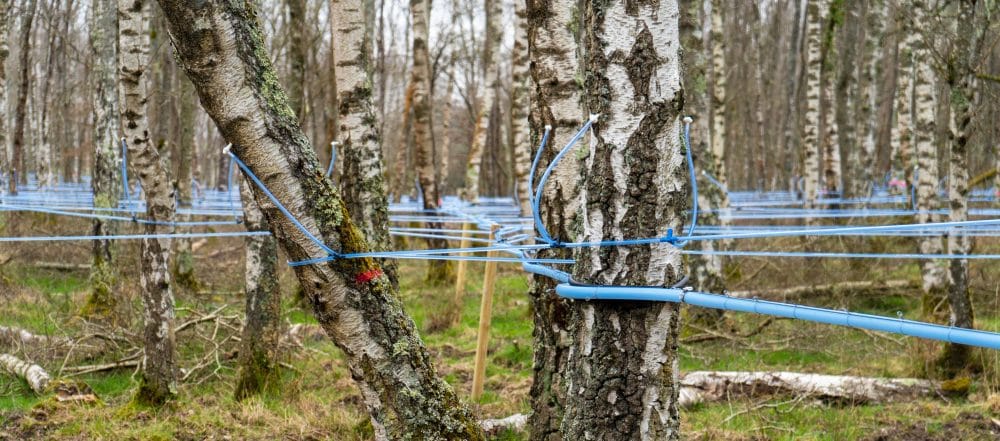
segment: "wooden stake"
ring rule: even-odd
[[[488,348],[489,332],[491,324],[491,313],[495,281],[497,273],[497,261],[486,261],[480,314],[472,393],[472,400],[479,400],[483,392],[487,352]],[[499,226],[492,225],[490,235],[490,241],[492,244]],[[497,251],[488,251],[487,257],[497,257]]]

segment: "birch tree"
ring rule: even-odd
[[[118,139],[121,132],[119,120],[120,115],[117,88],[118,44],[118,14],[116,0],[95,0],[91,14],[90,41],[93,63],[92,72],[94,96],[94,158],[91,185],[94,195],[94,208],[116,208],[122,193],[121,175],[119,171],[121,157]],[[93,257],[92,271],[90,277],[92,287],[82,312],[84,316],[93,317],[113,318],[118,298],[115,291],[118,285],[118,274],[116,262],[117,248],[113,240],[94,240],[92,249]],[[94,218],[92,230],[94,236],[103,236],[116,234],[118,230],[116,223]]]
[[[308,54],[308,40],[307,35],[309,28],[307,24],[307,0],[284,0],[287,11],[286,22],[289,43],[288,54],[290,77],[288,82],[289,96],[293,110],[301,122],[305,121],[306,97],[305,91],[306,83],[306,73]]]
[[[931,65],[932,56],[928,36],[920,32],[915,32],[916,38],[912,42],[914,66],[913,84],[915,124],[914,137],[917,160],[916,193],[916,208],[915,221],[919,223],[938,222],[940,217],[933,213],[937,210],[938,159],[937,148],[934,141],[936,126],[936,105],[934,101],[934,76]],[[948,272],[942,261],[925,260],[921,263],[923,268],[922,285],[926,298],[924,304],[927,305],[944,294],[948,286]],[[941,236],[925,236],[919,238],[919,252],[926,254],[938,254],[943,251]],[[913,9],[914,15],[913,22],[923,22],[927,16],[927,5],[922,2],[915,2]]]
[[[192,165],[195,161],[195,136],[194,129],[196,104],[193,87],[187,78],[179,78],[180,87],[177,99],[179,104],[178,137],[175,142],[177,146],[177,156],[175,160],[177,164],[176,184],[178,205],[187,208],[192,207]],[[195,268],[192,247],[192,240],[188,238],[178,238],[175,243],[176,252],[172,270],[176,285],[194,293],[200,286],[195,274]]]
[[[538,167],[544,170],[558,152],[553,146],[564,146],[584,121],[584,114],[579,104],[581,92],[576,79],[578,72],[576,28],[570,25],[574,22],[575,0],[526,0],[528,23],[527,40],[532,89],[532,111],[530,121],[532,152],[533,158],[546,128],[551,128],[550,138],[542,153]],[[555,293],[555,283],[549,278],[533,276],[530,294],[534,323],[533,380],[530,393],[532,410],[529,420],[531,439],[554,441],[562,439],[560,429],[566,405],[565,371],[569,348],[569,303]],[[546,227],[554,236],[566,241],[576,240],[572,225],[580,206],[577,183],[579,176],[580,164],[575,155],[569,155],[555,168],[547,186],[541,190],[540,215]],[[570,258],[572,254],[567,248],[539,250],[539,258]]]
[[[486,12],[486,33],[482,59],[485,82],[483,89],[483,95],[475,122],[474,135],[470,148],[466,173],[463,195],[466,200],[473,202],[477,201],[479,196],[479,189],[480,171],[487,142],[488,132],[487,127],[491,120],[491,116],[499,89],[499,72],[496,60],[502,38],[501,29],[502,9],[500,0],[483,0]]]
[[[256,9],[248,3],[189,2],[177,0],[160,0],[180,63],[196,86],[203,106],[233,147],[233,151],[303,226],[339,254],[370,251],[363,234],[353,223],[331,181],[321,178],[322,170],[308,141],[301,129],[266,54]],[[467,408],[460,403],[453,390],[436,375],[429,356],[397,294],[377,262],[371,259],[336,259],[330,262],[296,267],[296,274],[318,321],[343,352],[371,416],[376,439],[421,439],[482,440],[482,435]],[[262,206],[265,218],[289,259],[293,261],[328,255],[278,210]],[[255,187],[254,198],[260,202],[265,196]]]
[[[248,236],[245,240],[245,269],[246,321],[242,331],[235,396],[239,401],[277,385],[280,380],[278,353],[281,336],[281,299],[277,271],[277,242],[273,236]],[[267,228],[263,214],[250,189],[254,184],[248,180],[239,188],[243,203],[244,223],[248,231],[261,231]]]
[[[840,128],[836,119],[836,108],[844,100],[844,96],[838,93],[837,84],[837,69],[839,55],[836,41],[837,25],[842,19],[842,3],[838,1],[828,2],[830,8],[826,15],[823,27],[823,40],[821,46],[821,70],[820,75],[822,87],[821,108],[823,133],[822,146],[823,151],[822,182],[824,189],[828,192],[837,192],[841,190],[842,174],[842,165],[840,147]]]
[[[160,230],[157,223],[174,221],[175,196],[166,172],[166,167],[156,148],[150,141],[146,116],[147,88],[144,76],[149,62],[149,4],[143,0],[118,0],[119,36],[119,96],[124,139],[127,143],[132,175],[138,176],[145,195],[146,208],[144,230],[147,235],[157,234]],[[144,309],[144,322],[143,329],[144,353],[140,374],[140,388],[135,399],[150,404],[160,404],[176,395],[176,371],[174,328],[174,303],[169,264],[170,239],[146,237],[140,241],[140,285]]]
[[[388,203],[383,176],[383,164],[380,135],[372,102],[373,72],[371,58],[371,24],[374,5],[371,0],[332,0],[330,4],[334,40],[333,44],[337,95],[337,140],[343,166],[341,185],[344,202],[355,223],[361,229],[374,251],[386,251],[392,248],[389,234]],[[395,260],[381,259],[382,267],[394,285],[398,283]]]
[[[891,164],[901,166],[907,189],[906,195],[910,194],[909,189],[913,185],[911,160],[912,154],[913,120],[913,74],[914,59],[912,47],[917,43],[917,32],[913,28],[913,24],[909,19],[910,9],[901,3],[897,3],[896,7],[898,43],[897,54],[898,60],[895,96],[895,129],[892,134],[891,143]]]
[[[669,227],[680,232],[682,211],[688,204],[687,174],[680,139],[680,118],[684,100],[680,85],[678,2],[667,0],[650,3],[615,2],[586,4],[580,14],[586,110],[603,116],[593,127],[582,187],[582,241],[615,240],[663,235]],[[565,439],[679,439],[677,335],[679,319],[677,303],[595,301],[572,303],[569,322],[573,324],[566,370],[567,404],[561,431]],[[684,277],[679,251],[667,244],[608,249],[578,249],[573,277],[582,283],[605,285],[655,286],[670,285]]]
[[[709,38],[710,42],[711,64],[711,156],[707,159],[712,162],[716,179],[725,186],[727,182],[727,175],[725,165],[725,159],[727,135],[726,108],[727,70],[725,59],[723,5],[721,0],[711,0],[710,27]]]
[[[873,181],[875,168],[878,120],[879,99],[880,93],[880,67],[883,57],[883,44],[882,40],[886,15],[886,5],[880,0],[869,1],[866,17],[865,38],[861,63],[862,95],[860,99],[859,125],[864,131],[859,151],[860,176],[855,178],[854,196],[863,196],[862,190]]]
[[[825,19],[825,14],[829,8],[829,0],[818,0],[813,2],[808,2],[807,9],[805,45],[806,57],[806,72],[805,91],[806,99],[803,126],[803,141],[804,151],[803,160],[804,196],[806,209],[812,209],[816,208],[820,174],[820,141],[819,137],[820,123],[822,55],[821,46],[822,25]],[[812,218],[806,218],[807,223],[812,222]]]
[[[7,98],[7,90],[6,61],[9,55],[8,31],[11,7],[11,0],[0,0],[0,109],[5,114],[0,117],[0,172],[5,171],[9,171],[7,151]]]

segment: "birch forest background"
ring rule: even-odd
[[[0,0],[0,440],[180,439],[495,440],[825,439],[922,440],[1000,439],[1000,4],[994,0],[417,0]]]

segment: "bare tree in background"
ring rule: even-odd
[[[18,49],[18,86],[16,90],[13,129],[11,142],[12,146],[12,153],[9,164],[8,177],[9,195],[17,195],[17,183],[26,181],[24,166],[24,151],[27,97],[29,93],[30,78],[29,73],[29,61],[32,44],[31,33],[36,10],[37,0],[28,0],[22,10]]]
[[[528,177],[532,160],[528,129],[528,117],[530,110],[530,88],[529,57],[527,43],[527,19],[524,0],[515,0],[515,38],[512,53],[512,71],[511,108],[510,116],[511,122],[511,136],[514,152],[514,166],[517,196],[522,216],[528,216],[531,212],[529,197],[531,185],[528,181]]]
[[[802,172],[803,176],[805,209],[816,209],[816,200],[818,193],[820,170],[820,143],[819,132],[820,128],[821,84],[822,61],[821,52],[822,25],[825,19],[825,14],[828,10],[829,0],[818,0],[814,2],[808,2],[807,7],[805,47],[806,55],[806,70],[804,126],[802,140],[804,151]],[[806,218],[807,223],[813,222],[813,218]]]
[[[11,8],[11,0],[0,0],[0,110],[4,114],[0,116],[0,172],[9,171],[7,149],[7,90],[6,61],[9,55],[8,32]]]
[[[486,40],[482,55],[482,65],[484,69],[485,85],[482,89],[483,96],[475,122],[473,139],[470,148],[463,192],[463,196],[466,200],[474,202],[478,200],[480,192],[479,185],[481,168],[487,145],[488,127],[491,120],[491,112],[495,111],[495,106],[499,89],[499,68],[496,61],[502,39],[501,28],[502,10],[500,0],[484,0],[486,12]]]

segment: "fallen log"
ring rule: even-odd
[[[917,288],[917,283],[906,280],[892,280],[888,281],[852,281],[818,285],[808,285],[777,289],[736,291],[730,292],[728,296],[739,298],[751,298],[756,297],[769,300],[784,300],[804,297],[808,295],[830,294],[835,291],[870,289],[888,289]]]
[[[481,420],[479,423],[484,432],[488,436],[494,436],[498,435],[505,430],[520,431],[527,425],[528,416],[524,414],[515,414],[508,417],[500,419],[493,419]]]
[[[856,404],[886,403],[921,397],[937,396],[941,394],[941,384],[928,380],[905,378],[878,378],[785,372],[731,372],[695,371],[682,375],[679,403],[682,407],[707,402],[713,402],[737,398],[749,398],[773,395],[807,395],[823,401]]]
[[[0,345],[21,346],[31,347],[48,345],[54,342],[52,337],[34,334],[24,329],[4,326],[0,326]],[[59,340],[60,344],[65,341]]]
[[[47,372],[39,366],[22,360],[10,354],[0,354],[0,365],[5,371],[26,381],[31,388],[35,393],[40,394],[44,392],[51,378]]]

